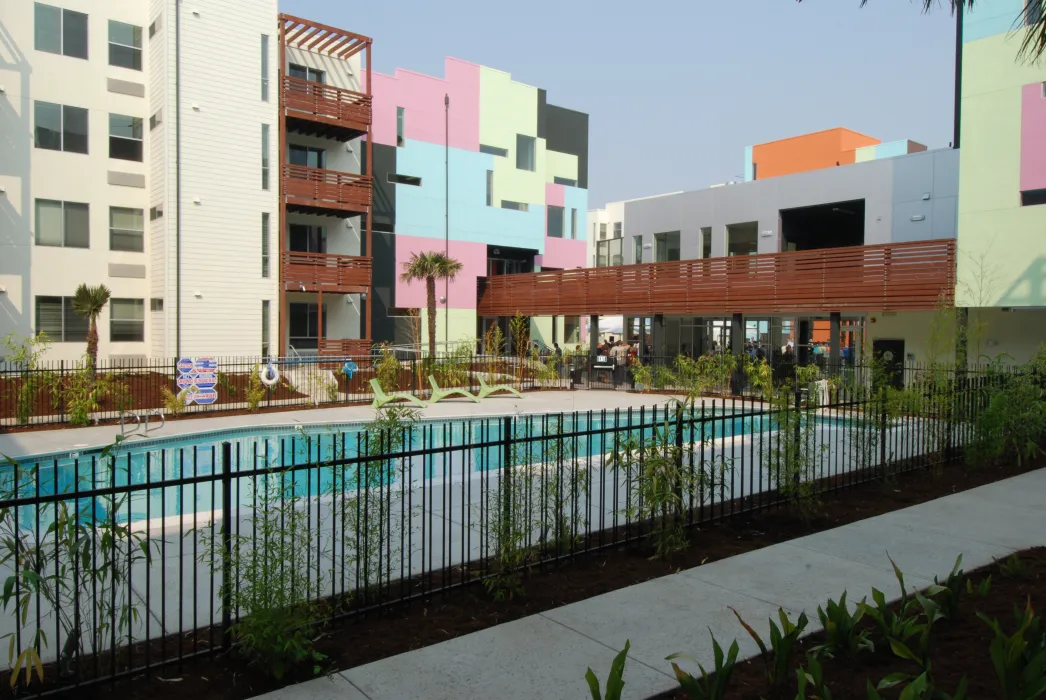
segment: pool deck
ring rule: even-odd
[[[512,396],[493,396],[476,403],[461,399],[446,400],[421,410],[424,419],[459,418],[500,415],[598,411],[664,404],[671,397],[661,394],[640,394],[621,391],[587,391],[546,391],[525,393],[523,400]],[[300,425],[368,421],[374,417],[374,410],[369,406],[355,405],[279,412],[172,420],[162,428],[150,429],[149,438],[172,437],[210,431],[253,426],[272,426],[283,427]],[[0,435],[0,454],[12,458],[102,447],[111,444],[120,433],[119,425],[30,431]]]
[[[258,700],[399,700],[415,698],[458,700],[462,698],[575,699],[589,696],[583,676],[590,666],[604,684],[612,659],[628,638],[632,644],[625,674],[624,698],[641,699],[678,687],[665,656],[678,651],[690,653],[708,668],[712,657],[710,630],[725,647],[736,637],[743,658],[753,657],[758,650],[735,620],[731,607],[758,630],[766,630],[766,620],[781,606],[793,618],[803,609],[811,619],[810,631],[818,629],[816,607],[848,590],[851,602],[870,594],[873,585],[895,599],[899,591],[886,552],[898,563],[910,588],[928,586],[935,575],[946,575],[958,554],[963,554],[963,568],[969,571],[1018,550],[1046,544],[1046,468],[1017,477],[680,572],[379,661],[260,696]],[[611,401],[599,394],[601,404]]]

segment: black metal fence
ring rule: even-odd
[[[13,653],[9,663],[33,692],[61,691],[107,680],[135,677],[237,644],[236,627],[282,607],[313,601],[308,624],[327,624],[482,582],[496,597],[521,585],[524,571],[631,542],[646,541],[652,553],[679,546],[694,526],[785,504],[802,508],[833,492],[917,468],[941,468],[958,462],[977,436],[978,415],[1007,376],[994,372],[954,374],[920,382],[900,400],[883,385],[835,382],[824,402],[796,390],[774,404],[742,398],[599,412],[484,417],[438,422],[385,417],[372,425],[230,432],[226,435],[123,443],[101,451],[9,464],[0,473],[0,578],[5,580],[0,630]]]

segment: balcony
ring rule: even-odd
[[[282,80],[282,98],[289,131],[311,136],[347,141],[367,132],[371,123],[371,110],[372,100],[370,95],[290,76],[284,76]]]
[[[327,292],[340,294],[368,292],[371,284],[372,272],[372,260],[368,257],[284,251],[282,255],[283,270],[282,279],[284,289],[292,291],[300,291],[303,286],[306,292]]]
[[[341,212],[343,216],[349,216],[369,213],[372,197],[370,176],[309,167],[284,163],[282,172],[284,197],[289,211],[310,214],[329,215],[333,212]]]
[[[371,351],[371,341],[364,339],[331,339],[323,338],[318,340],[318,354],[321,356],[332,357],[330,356],[340,357],[369,358]]]
[[[742,313],[848,312],[931,310],[954,302],[956,271],[954,239],[783,253],[701,259],[489,277],[479,296],[477,312],[482,316],[543,315],[704,315]]]

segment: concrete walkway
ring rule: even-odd
[[[267,700],[371,700],[499,698],[580,700],[589,696],[583,677],[587,667],[595,669],[603,684],[613,656],[629,638],[632,647],[625,673],[625,698],[640,699],[677,687],[665,656],[681,650],[693,655],[708,667],[712,657],[709,629],[725,647],[736,637],[743,657],[753,656],[758,650],[728,609],[733,607],[760,632],[767,628],[766,619],[782,606],[793,616],[804,609],[816,628],[816,607],[848,590],[850,600],[860,600],[875,587],[896,598],[898,589],[886,552],[894,558],[911,586],[922,588],[950,570],[958,553],[963,555],[963,568],[969,571],[1015,551],[1046,543],[1046,469],[681,572],[312,681],[261,696]]]

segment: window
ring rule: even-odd
[[[643,262],[643,244],[641,235],[633,236],[633,262],[638,264]]]
[[[262,172],[262,190],[269,190],[270,186],[270,177],[269,132],[270,128],[268,124],[261,124]]]
[[[578,219],[577,214],[578,210],[575,208],[571,208],[570,233],[570,239],[574,241],[577,237],[577,227]]]
[[[325,75],[324,71],[291,63],[288,68],[288,73],[290,77],[306,80],[319,83],[325,83]],[[402,109],[398,108],[398,118]]]
[[[109,20],[109,65],[142,71],[142,28],[131,24]]]
[[[299,224],[289,224],[289,250],[294,252],[311,253],[327,253],[326,238],[326,226],[314,226]]]
[[[501,157],[508,157],[508,150],[503,148],[481,144],[480,143],[479,149],[481,153],[483,153]]]
[[[757,163],[753,162],[752,165],[752,180],[754,181],[758,179],[757,174]]]
[[[162,204],[157,206],[151,207],[150,212],[150,221],[154,221],[158,219],[163,217],[164,213]]]
[[[150,298],[150,312],[162,312],[164,308],[164,302],[163,298]]]
[[[607,231],[606,227],[606,223],[599,223],[599,240],[605,240]]]
[[[506,200],[501,200],[501,208],[515,210],[524,212],[529,210],[528,204]]]
[[[419,177],[399,174],[388,173],[387,176],[387,182],[391,184],[399,184],[415,186],[421,186],[423,180]]]
[[[35,3],[34,34],[35,48],[41,51],[83,59],[88,59],[88,15],[40,3]]]
[[[577,185],[577,180],[565,178],[554,176],[554,184],[576,187]]]
[[[405,111],[403,107],[397,107],[397,116],[396,129],[397,147],[403,147],[405,144]]]
[[[261,244],[262,258],[262,269],[261,274],[262,278],[269,278],[270,274],[270,217],[269,213],[262,213],[262,240]]]
[[[536,167],[535,163],[536,159],[535,153],[536,145],[536,141],[534,137],[517,134],[516,151],[516,168],[522,170],[531,171],[535,171]]]
[[[614,222],[613,227],[613,238],[621,238],[623,235],[623,222]]]
[[[263,34],[261,37],[261,101],[269,101],[269,36]]]
[[[702,258],[711,258],[712,231],[711,227],[702,227],[700,231],[701,237],[702,254],[701,255]]]
[[[110,251],[144,252],[144,212],[140,209],[110,207]]]
[[[595,265],[598,267],[615,266],[624,264],[622,252],[622,239],[616,239],[604,240],[596,243],[596,258]]]
[[[89,204],[79,203],[36,199],[36,245],[45,246],[79,248],[89,248]]]
[[[35,129],[34,136],[36,148],[88,154],[88,113],[87,109],[37,101],[34,104]]]
[[[549,237],[562,238],[564,226],[564,207],[553,205],[546,206],[547,218],[547,230],[546,235]]]
[[[143,122],[142,118],[116,114],[109,114],[109,154],[110,158],[141,162],[143,158]]]
[[[150,118],[149,127],[150,125],[150,131],[154,129],[163,123],[162,118],[162,109],[153,114]]]
[[[262,343],[261,350],[263,359],[269,357],[270,349],[270,300],[262,300],[262,307],[261,330]]]
[[[494,181],[494,170],[486,170],[486,206],[493,206],[494,198],[494,193],[493,189]]]
[[[160,16],[149,25],[148,31],[148,35],[150,39],[159,31],[162,21],[161,17]]]
[[[110,302],[110,342],[144,342],[144,299],[121,299],[113,298]]]
[[[325,154],[325,150],[320,148],[295,145],[289,145],[289,161],[292,165],[305,166],[313,168],[326,168]]]
[[[677,261],[680,260],[680,232],[671,232],[654,234],[655,258],[655,262]]]
[[[72,297],[47,297],[37,296],[35,300],[35,327],[36,333],[45,333],[49,339],[55,342],[82,342],[87,340],[89,322],[74,312],[72,306]]]
[[[1030,190],[1021,192],[1021,206],[1033,206],[1046,204],[1046,189],[1039,189],[1037,190]]]
[[[291,346],[297,349],[317,349],[319,337],[326,337],[327,320],[329,316],[326,304],[324,305],[323,322],[323,329],[321,333],[319,326],[319,309],[318,304],[308,303],[289,303],[288,310],[289,339]]]

